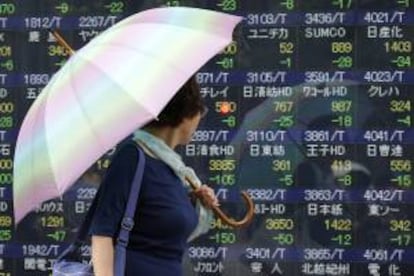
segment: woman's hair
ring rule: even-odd
[[[185,118],[191,118],[199,113],[203,113],[205,108],[204,106],[203,99],[200,93],[200,88],[194,76],[192,76],[178,91],[174,96],[168,103],[164,108],[159,115],[157,120],[153,120],[148,123],[143,127],[162,127],[166,126],[175,127],[179,125],[183,120]]]

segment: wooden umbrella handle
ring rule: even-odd
[[[56,39],[58,43],[62,46],[68,51],[70,55],[73,55],[75,52],[72,48],[63,38],[59,33],[59,32],[55,30],[52,30],[50,31]]]
[[[242,191],[241,194],[246,204],[247,208],[247,212],[244,218],[240,220],[236,220],[227,216],[218,206],[213,206],[211,207],[216,216],[217,216],[226,224],[235,228],[238,228],[246,226],[251,222],[254,216],[254,204],[252,200],[248,194],[244,191]],[[191,186],[193,190],[197,190],[199,186],[195,184],[189,177],[185,177],[186,181],[188,181]]]

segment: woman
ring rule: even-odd
[[[135,225],[130,233],[129,243],[127,247],[126,268],[125,275],[182,276],[182,257],[188,240],[192,239],[207,230],[211,213],[202,207],[193,205],[187,189],[183,184],[184,175],[188,175],[197,181],[198,180],[193,171],[184,165],[174,150],[176,146],[188,143],[197,127],[204,111],[204,107],[197,83],[193,77],[182,87],[162,111],[159,117],[134,134],[134,139],[145,153],[146,161],[144,173],[134,219]],[[118,151],[114,158],[100,189],[99,199],[90,230],[92,237],[92,260],[96,276],[113,276],[114,256],[114,239],[117,235],[120,223],[128,196],[128,193],[138,160],[138,153],[135,145],[128,143]],[[204,184],[196,192],[202,199],[203,205],[208,208],[219,203],[212,190]]]

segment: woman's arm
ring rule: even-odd
[[[114,259],[115,251],[113,241],[116,238],[127,203],[132,181],[138,161],[138,152],[135,145],[131,143],[122,145],[113,158],[99,189],[96,207],[91,223],[89,231],[92,242],[92,261],[96,276],[114,276]]]
[[[99,276],[113,276],[114,266],[114,250],[113,241],[112,237],[104,236],[92,235],[92,260],[94,271],[94,275]]]

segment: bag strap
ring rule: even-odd
[[[127,203],[121,223],[121,227],[117,239],[117,244],[126,247],[129,239],[129,233],[132,229],[134,225],[134,221],[133,220],[138,199],[145,165],[145,156],[139,146],[134,142],[136,148],[139,156],[135,173],[131,186],[129,196]],[[86,215],[83,223],[78,233],[77,239],[74,241],[75,245],[79,245],[84,241],[87,236],[97,204],[99,197],[99,191],[95,197]]]
[[[114,275],[124,275],[125,271],[126,263],[126,247],[128,243],[129,239],[129,235],[134,225],[134,217],[136,206],[138,199],[142,180],[145,163],[145,157],[142,150],[141,150],[136,143],[134,143],[139,153],[139,157],[136,171],[131,187],[127,204],[121,224],[115,248]]]
[[[145,164],[145,157],[143,152],[135,142],[134,144],[138,151],[139,155],[138,162],[135,174],[132,183],[127,204],[122,221],[121,220],[121,225],[117,240],[117,245],[125,247],[127,246],[129,239],[129,234],[132,229],[134,225],[134,216],[139,195]]]

